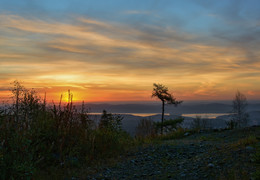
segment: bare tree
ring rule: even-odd
[[[200,116],[195,116],[197,117],[193,119],[191,123],[191,128],[197,130],[204,130],[210,127],[209,121],[210,123],[209,119],[205,118],[203,118]]]
[[[176,106],[183,102],[181,101],[177,101],[176,98],[172,97],[174,96],[168,92],[168,88],[165,86],[161,84],[158,84],[154,83],[153,86],[154,86],[152,94],[152,97],[155,97],[161,100],[162,102],[162,109],[161,124],[162,122],[161,130],[161,134],[163,134],[163,127],[164,115],[165,103],[170,104],[174,104]]]
[[[17,81],[15,81],[12,83],[14,87],[13,87],[12,91],[14,103],[14,112],[16,121],[18,121],[19,117],[19,108],[21,104],[22,97],[24,93],[25,89],[21,84],[20,82],[16,80]]]
[[[246,96],[238,91],[237,92],[233,101],[233,105],[232,116],[231,121],[236,122],[238,126],[239,127],[243,127],[247,125],[249,120],[249,114],[247,112],[247,101]]]

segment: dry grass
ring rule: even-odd
[[[234,148],[245,147],[251,145],[256,144],[258,141],[255,135],[251,135],[245,138],[240,139],[236,142],[232,143],[230,146]]]

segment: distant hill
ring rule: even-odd
[[[86,104],[86,106],[89,110],[89,112],[102,112],[103,110],[107,110],[108,112],[115,113],[161,113],[161,106],[158,102],[158,104],[116,104],[118,105],[112,104]],[[203,113],[227,113],[231,112],[232,108],[231,102],[230,104],[220,103],[209,103],[205,104],[201,103],[195,104],[186,104],[184,103],[176,107],[173,105],[166,105],[165,110],[166,113],[174,114]],[[249,104],[248,107],[248,111],[259,111],[260,109],[260,104]]]
[[[159,104],[151,104],[153,105],[147,104],[120,104],[116,105],[108,104],[87,104],[86,106],[89,110],[89,112],[102,112],[105,108],[108,112],[117,113],[161,113],[161,105]],[[232,107],[231,105],[218,103],[212,103],[208,104],[201,104],[187,105],[183,104],[179,106],[175,107],[174,105],[166,105],[165,112],[173,114],[194,113],[226,113],[231,111]]]
[[[161,108],[160,107],[159,105],[155,105],[139,104],[120,104],[116,105],[110,104],[86,104],[86,106],[89,110],[91,112],[101,112],[104,110],[109,111],[107,112],[118,113],[160,113]]]
[[[133,115],[126,114],[122,115],[123,119],[122,124],[123,129],[127,131],[129,134],[134,135],[135,133],[136,128],[140,120],[144,118],[147,119],[149,119],[153,121],[159,121],[161,120],[161,116],[159,115],[160,114],[146,117],[135,116]],[[209,123],[208,125],[212,127],[210,128],[225,128],[226,126],[226,120],[227,122],[230,118],[230,115],[225,115],[223,116],[219,116],[215,119],[209,119],[208,122]],[[249,122],[249,126],[256,125],[260,125],[260,111],[250,111],[249,114],[250,119]],[[184,117],[185,119],[183,123],[182,122],[182,126],[186,128],[190,128],[193,118],[189,117]],[[90,115],[90,118],[96,122],[97,124],[101,117],[101,116],[102,115]],[[178,117],[179,116],[171,115],[165,115],[165,119],[174,119]]]

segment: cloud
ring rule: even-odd
[[[145,23],[137,27],[131,24],[114,22],[106,22],[94,19],[81,17],[73,17],[67,23],[48,19],[27,18],[19,16],[2,14],[0,18],[0,39],[5,41],[0,41],[0,67],[1,73],[0,86],[6,86],[8,81],[15,80],[18,76],[32,86],[64,88],[70,85],[80,91],[87,89],[94,93],[94,89],[101,91],[109,91],[128,92],[127,89],[131,89],[131,94],[138,91],[144,92],[154,82],[166,82],[171,87],[177,87],[187,94],[197,95],[203,97],[217,97],[219,92],[224,92],[228,86],[229,78],[239,79],[245,82],[249,77],[254,81],[259,73],[259,53],[257,49],[259,42],[259,29],[248,28],[249,31],[241,31],[234,33],[219,29],[210,32],[215,36],[209,38],[200,34],[186,32],[174,27],[162,27]],[[252,81],[250,88],[255,85]],[[246,45],[240,45],[244,41]]]

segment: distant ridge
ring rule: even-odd
[[[85,105],[89,112],[102,112],[104,109],[112,113],[161,113],[161,105],[159,104],[108,104],[104,103],[102,104],[87,104]],[[202,103],[196,104],[187,104],[183,103],[183,104],[177,107],[171,105],[167,105],[165,111],[165,112],[173,114],[194,113],[227,113],[231,112],[232,108],[231,102],[230,104],[220,103],[210,103],[206,104]],[[256,103],[258,104],[249,104],[248,107],[248,111],[256,111],[260,110],[260,104]],[[80,107],[80,105],[77,106]]]

